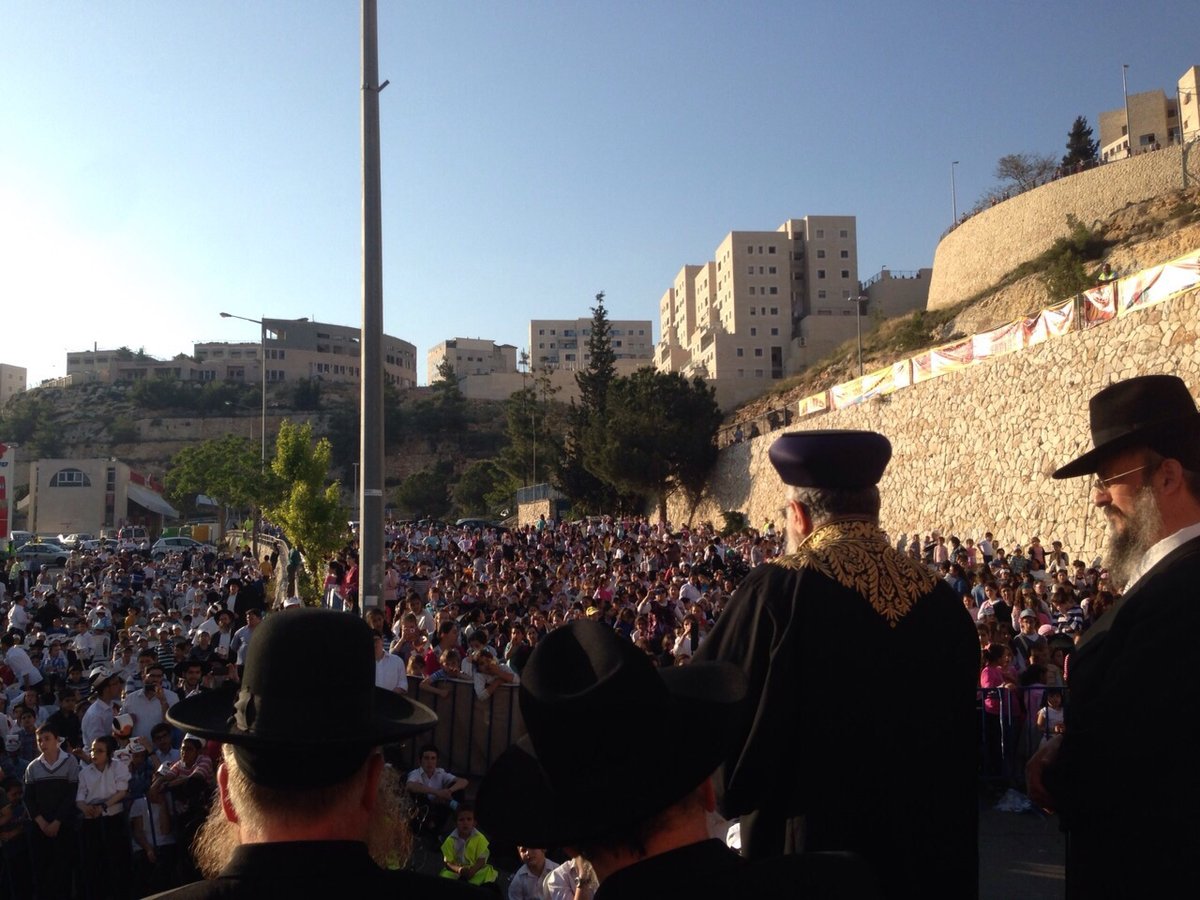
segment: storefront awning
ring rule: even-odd
[[[157,514],[172,518],[178,518],[181,514],[168,504],[160,495],[145,487],[134,483],[129,483],[127,490],[129,499],[148,510]]]

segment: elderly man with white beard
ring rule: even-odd
[[[1030,797],[1047,809],[1057,811],[1068,834],[1067,897],[1169,896],[1190,873],[1191,851],[1200,844],[1200,821],[1194,811],[1200,796],[1200,775],[1190,743],[1180,737],[1200,710],[1200,691],[1188,650],[1175,636],[1191,636],[1200,624],[1197,584],[1200,579],[1200,413],[1185,383],[1173,375],[1147,375],[1112,384],[1092,397],[1089,407],[1093,449],[1054,472],[1055,479],[1094,475],[1090,501],[1107,516],[1109,531],[1105,560],[1113,583],[1125,593],[1083,636],[1068,662],[1069,697],[1064,734],[1049,741],[1031,760],[1027,769]]]

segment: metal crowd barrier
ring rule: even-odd
[[[435,729],[401,745],[393,758],[403,763],[410,770],[418,767],[420,747],[428,743],[434,743],[439,749],[439,766],[450,772],[474,780],[483,775],[498,756],[525,734],[525,727],[520,715],[517,687],[505,685],[496,690],[489,699],[476,698],[473,682],[451,680],[440,682],[451,689],[449,695],[444,698],[420,687],[421,680],[409,676],[409,697],[434,709],[438,716],[438,723]]]
[[[980,777],[984,782],[1009,784],[1023,789],[1025,764],[1038,748],[1044,736],[1037,724],[1038,711],[1046,705],[1044,696],[1047,690],[1061,690],[1064,711],[1069,703],[1069,693],[1066,687],[1035,685],[1015,689],[1003,688],[980,688],[977,692],[977,712],[979,719],[979,739]],[[985,710],[985,698],[998,701],[1000,715],[993,715]]]

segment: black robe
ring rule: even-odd
[[[1150,570],[1092,626],[1069,659],[1065,735],[1056,761],[1043,775],[1068,832],[1068,897],[1173,896],[1191,880],[1195,849],[1200,848],[1200,770],[1192,740],[1186,737],[1200,714],[1200,682],[1189,658],[1194,649],[1187,644],[1200,630],[1200,541],[1198,537],[1175,549]]]
[[[875,524],[842,520],[822,526],[794,553],[754,569],[737,591],[695,658],[731,660],[747,672],[753,701],[717,781],[723,814],[742,817],[743,850],[753,859],[803,851],[848,851],[858,853],[872,866],[887,896],[975,897],[978,891],[977,798],[979,644],[974,624],[953,590],[923,565],[893,550]]]

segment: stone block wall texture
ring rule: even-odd
[[[1173,146],[1060,179],[1017,196],[973,216],[941,240],[935,253],[928,309],[949,307],[993,285],[1007,271],[1047,250],[1057,238],[1067,234],[1066,218],[1069,213],[1088,226],[1129,205],[1184,187],[1182,164],[1186,148]],[[1194,145],[1186,154],[1189,187],[1200,183],[1200,153]]]
[[[934,530],[977,539],[990,530],[1007,549],[1037,534],[1046,546],[1058,538],[1073,557],[1089,560],[1101,554],[1106,532],[1104,516],[1090,504],[1090,479],[1051,480],[1050,472],[1091,447],[1087,408],[1090,397],[1106,385],[1136,375],[1167,372],[1182,377],[1195,397],[1200,389],[1200,291],[1193,291],[1119,319],[925,382],[855,407],[801,420],[795,429],[871,429],[885,434],[893,443],[893,458],[881,483],[883,526],[894,539],[901,534]],[[691,519],[721,525],[721,510],[740,509],[758,529],[771,520],[782,527],[783,488],[766,454],[780,430],[722,450],[706,495]],[[688,508],[677,500],[668,509],[672,523],[688,521]]]

